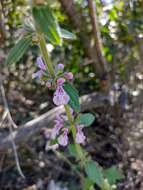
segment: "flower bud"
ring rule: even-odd
[[[64,68],[64,66],[61,62],[59,65],[58,63],[58,68],[59,70],[63,70]]]
[[[73,79],[73,73],[71,72],[67,72],[69,73],[65,73],[65,75],[66,79],[71,80]]]
[[[57,85],[59,86],[60,85],[64,85],[62,84],[66,81],[65,80],[64,78],[59,78],[57,81]]]
[[[47,81],[46,86],[50,89],[52,85],[51,82]]]

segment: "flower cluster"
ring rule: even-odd
[[[60,63],[57,66],[55,69],[55,78],[51,78],[49,75],[47,68],[44,62],[41,57],[38,57],[36,63],[38,67],[39,70],[33,74],[33,78],[37,78],[45,82],[46,86],[50,89],[52,88],[55,89],[53,100],[54,104],[58,106],[62,105],[66,105],[70,101],[70,97],[69,96],[66,92],[63,87],[64,84],[67,80],[70,81],[73,79],[73,74],[70,72],[64,72],[64,65]],[[67,121],[67,117],[63,115],[57,115],[54,121],[54,127],[52,130],[51,135],[51,139],[57,139],[59,145],[63,146],[67,146],[69,137],[68,136],[71,130],[70,125]],[[84,126],[83,125],[75,124],[76,131],[76,135],[75,140],[77,144],[79,144],[84,143],[85,139],[85,137],[82,130]],[[73,117],[73,112],[71,109],[71,113]]]
[[[57,68],[55,68],[55,79],[53,79],[49,78],[47,69],[45,64],[41,57],[38,57],[36,61],[37,67],[38,65],[39,70],[32,75],[33,78],[43,79],[41,80],[45,81],[47,87],[50,89],[53,87],[56,88],[53,99],[54,104],[58,106],[60,105],[64,105],[68,103],[70,99],[68,95],[65,91],[63,87],[64,82],[67,80],[69,80],[69,81],[73,79],[73,74],[70,72],[63,72],[64,68],[64,65],[60,63],[60,64],[57,65]]]
[[[58,142],[61,146],[67,146],[68,142],[68,134],[70,131],[70,127],[67,125],[66,127],[65,125],[67,118],[63,115],[57,115],[54,121],[55,125],[54,123],[54,128],[52,130],[51,135],[51,139],[53,139],[53,140],[57,138]],[[84,143],[85,139],[85,136],[82,130],[84,126],[82,125],[78,125],[74,126],[76,127],[76,139],[75,139],[77,144],[81,144]]]

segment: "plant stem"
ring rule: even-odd
[[[53,66],[51,61],[46,47],[46,43],[44,38],[42,34],[40,34],[39,37],[39,46],[42,54],[45,62],[48,68],[49,73],[54,79],[55,75],[55,74]]]
[[[71,112],[70,111],[70,107],[68,105],[64,105],[68,119],[70,123],[72,134],[76,149],[79,159],[82,161],[84,160],[84,155],[82,150],[80,144],[77,144],[75,138],[76,140],[76,129],[74,125],[74,123]]]
[[[70,160],[65,157],[64,154],[61,153],[55,150],[53,152],[59,157],[63,159],[71,168],[72,170],[76,172],[82,181],[84,180],[84,177],[78,170],[74,165],[74,164],[71,163]]]
[[[80,145],[76,143],[76,129],[74,123],[74,122],[70,109],[69,105],[64,105],[65,111],[69,121],[71,128],[73,138],[75,145],[76,150],[78,158],[81,161],[80,164],[82,168],[85,164],[85,157]],[[46,47],[46,43],[44,38],[42,34],[40,34],[39,37],[39,46],[45,62],[47,65],[47,66],[49,73],[53,79],[55,78],[55,74],[53,66],[51,61]]]

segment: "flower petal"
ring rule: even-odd
[[[68,142],[68,129],[64,129],[66,130],[63,132],[64,133],[60,135],[58,139],[58,143],[62,146],[67,146]]]
[[[41,57],[38,57],[36,61],[36,63],[41,70],[46,70],[46,66],[43,61]]]
[[[53,101],[55,105],[59,106],[60,105],[64,105],[68,103],[70,99],[70,98],[66,92],[64,90],[62,86],[58,86],[54,94]]]

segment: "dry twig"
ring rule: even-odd
[[[6,117],[8,118],[9,126],[10,138],[14,154],[16,163],[16,166],[19,173],[22,178],[26,178],[25,177],[21,169],[19,162],[18,154],[16,149],[16,145],[14,139],[12,126],[15,128],[17,128],[17,126],[14,122],[11,116],[11,114],[9,110],[8,104],[6,98],[5,91],[3,86],[1,76],[0,79],[0,88],[3,101],[5,109],[5,119]]]

